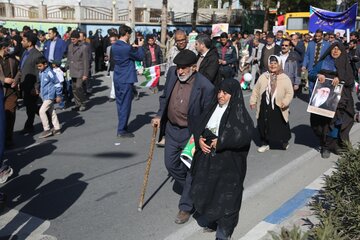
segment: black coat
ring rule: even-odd
[[[15,78],[16,81],[21,83],[21,87],[23,91],[28,92],[29,92],[35,88],[35,89],[39,89],[39,73],[36,64],[37,59],[43,56],[36,48],[32,48],[29,53],[25,61],[17,74]],[[21,60],[23,61],[26,51],[22,55]]]
[[[214,95],[214,88],[213,84],[200,73],[195,73],[195,81],[191,92],[188,111],[188,127],[191,133],[195,130],[195,124],[196,120],[210,104],[212,99]],[[166,78],[166,82],[164,87],[163,94],[159,98],[160,105],[159,110],[157,114],[161,119],[160,127],[159,142],[165,134],[165,128],[168,121],[168,106],[171,95],[175,85],[176,81],[179,81],[176,72],[176,66],[172,66],[174,67],[170,67]]]
[[[150,50],[148,45],[146,43],[143,47],[145,56],[143,61],[146,68],[152,66],[152,58]],[[155,44],[154,46],[155,46],[154,52],[155,52],[156,65],[161,64],[163,61],[163,57],[162,52],[159,46]]]
[[[198,71],[208,79],[216,86],[218,85],[220,79],[219,78],[219,65],[218,61],[219,59],[218,55],[217,50],[216,48],[211,48],[207,53],[201,63]],[[200,54],[199,53],[198,58],[199,59],[200,58]]]

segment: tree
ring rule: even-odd
[[[167,13],[168,1],[166,0],[162,0],[162,6],[161,23],[161,43],[164,44],[165,44],[166,40],[167,28],[168,15]]]
[[[196,29],[196,18],[198,10],[198,0],[194,0],[193,7],[193,12],[191,16],[191,21],[192,29]]]

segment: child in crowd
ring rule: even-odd
[[[61,89],[63,89],[64,75],[64,73],[62,69],[61,68],[61,62],[57,61],[54,60],[51,64],[53,70],[60,83],[61,87]],[[61,102],[59,104],[59,109],[63,110],[65,107],[65,98],[62,98]]]
[[[48,65],[48,63],[45,57],[40,57],[36,63],[39,71],[40,87],[40,95],[43,101],[39,113],[44,130],[40,135],[39,138],[44,138],[61,133],[60,126],[56,113],[54,109],[54,99],[57,103],[61,102],[62,90],[60,82],[55,73]],[[51,117],[51,120],[54,128],[53,132],[50,128],[49,120],[47,114],[48,112]]]

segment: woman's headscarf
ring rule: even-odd
[[[240,90],[240,87],[239,82],[233,79],[224,79],[219,85],[219,90],[222,90],[228,93],[232,96],[233,95],[238,91]]]
[[[217,147],[217,151],[221,151],[225,149],[236,149],[240,147],[248,146],[250,143],[252,138],[253,122],[245,106],[243,97],[239,81],[232,79],[224,79],[220,84],[218,89],[225,91],[231,95],[230,102],[229,100],[228,106],[221,119],[219,131],[219,139]],[[205,110],[201,117],[198,120],[197,129],[194,135],[197,140],[206,127],[207,124],[218,104],[217,98],[214,99],[209,109]]]
[[[334,58],[335,65],[337,72],[338,77],[341,81],[345,81],[345,83],[350,80],[353,80],[352,70],[348,57],[346,50],[343,44],[339,42],[334,42],[326,51],[322,56],[319,61],[319,62],[323,60],[328,57],[332,58],[331,53],[331,52],[334,47],[338,47],[340,49],[341,53],[339,57],[335,59]]]
[[[277,71],[274,73],[270,73],[269,71],[267,77],[268,81],[266,89],[266,100],[267,104],[270,104],[271,102],[272,108],[273,109],[274,109],[275,103],[275,99],[277,91],[277,76],[283,73],[282,62],[280,57],[275,55],[271,55],[268,60],[268,64],[270,67],[270,63],[275,60],[278,64],[279,65]]]
[[[272,61],[276,61],[279,65],[279,66],[276,72],[274,73],[277,75],[281,74],[282,73],[283,73],[282,61],[280,57],[276,55],[270,55],[268,59],[268,66],[270,66],[270,64]]]

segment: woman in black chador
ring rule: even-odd
[[[312,113],[310,117],[311,126],[314,132],[320,140],[321,152],[322,158],[330,158],[330,151],[331,151],[337,154],[343,151],[346,142],[350,142],[349,134],[354,122],[354,117],[355,113],[354,106],[354,102],[352,94],[354,83],[354,77],[352,74],[351,66],[348,59],[345,47],[340,43],[335,42],[331,45],[323,55],[318,63],[309,74],[309,77],[316,79],[317,78],[320,83],[324,83],[326,78],[332,79],[332,85],[336,87],[339,83],[343,83],[343,88],[341,94],[341,98],[339,101],[333,118],[329,118]]]
[[[196,146],[196,151],[191,169],[193,176],[191,194],[195,209],[194,217],[198,222],[199,225],[205,228],[216,230],[216,239],[230,239],[235,227],[237,225],[243,190],[243,184],[246,172],[246,161],[251,141],[253,126],[252,120],[245,107],[243,98],[239,82],[233,79],[227,79],[220,83],[217,99],[214,100],[210,107],[199,119],[197,130],[194,134]]]

